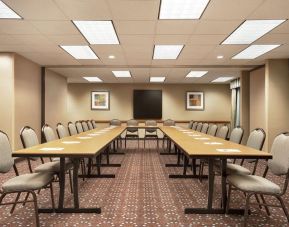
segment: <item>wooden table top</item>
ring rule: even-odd
[[[261,151],[242,145],[238,144],[212,136],[198,132],[188,129],[176,127],[163,126],[158,128],[164,133],[176,144],[190,157],[211,157],[242,158],[258,158],[269,159],[273,156],[269,153]]]
[[[56,140],[46,143],[41,144],[28,148],[15,151],[12,154],[13,157],[71,157],[75,157],[94,156],[101,151],[110,143],[123,132],[127,128],[124,126],[117,127],[113,127],[99,128],[88,131],[75,135]]]

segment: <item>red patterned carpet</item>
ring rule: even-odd
[[[196,179],[169,179],[167,174],[181,173],[182,168],[166,168],[164,163],[175,163],[176,156],[160,156],[156,150],[153,142],[150,142],[150,148],[145,150],[141,149],[134,149],[138,146],[131,141],[125,155],[115,155],[111,157],[113,163],[117,163],[121,162],[123,167],[117,168],[102,168],[103,173],[116,173],[116,179],[86,179],[85,181],[79,180],[80,194],[80,204],[85,207],[94,206],[98,206],[102,208],[102,214],[40,214],[40,221],[42,226],[154,226],[241,226],[243,216],[237,215],[184,215],[184,207],[204,207],[206,203],[207,193],[207,181],[205,180],[201,183]],[[24,206],[18,205],[12,215],[9,213],[11,206],[4,206],[0,207],[0,226],[34,226],[34,213],[32,204],[28,204]],[[252,212],[249,218],[248,226],[289,226],[281,208],[270,208],[271,216],[267,217],[264,209],[259,211],[258,207],[253,207]],[[40,207],[50,207],[49,190],[42,190],[38,198],[38,203]],[[232,207],[240,208],[244,205],[244,200],[241,193],[237,192],[233,192],[233,200],[231,204]],[[219,177],[216,177],[215,195],[214,203],[217,207],[220,203],[220,190]],[[69,191],[69,186],[67,182],[67,189],[65,203],[68,207],[71,204],[72,196]],[[27,163],[23,162],[17,165],[21,173],[28,172]],[[1,176],[1,182],[14,176],[14,172],[12,172]],[[284,198],[287,207],[289,207],[289,193],[287,193]],[[56,199],[58,196],[58,184],[54,183],[55,195]],[[263,171],[264,163],[260,165],[259,174]],[[268,196],[267,201],[277,202]],[[273,178],[274,182],[281,183],[282,181]]]

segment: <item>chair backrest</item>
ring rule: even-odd
[[[248,138],[247,143],[246,145],[250,147],[258,150],[262,150],[266,137],[266,135],[265,131],[261,128],[255,128],[250,134]]]
[[[57,139],[56,135],[53,129],[47,124],[45,124],[42,128],[42,132],[44,137],[47,143],[48,142],[49,142]]]
[[[113,119],[110,121],[110,125],[115,126],[121,126],[121,121],[117,119]]]
[[[7,173],[12,167],[14,163],[14,161],[12,157],[12,152],[9,140],[7,134],[3,132],[0,129],[0,157],[1,155],[0,162],[0,173]]]
[[[76,121],[75,124],[78,134],[79,133],[83,132],[83,128],[81,122],[80,121]]]
[[[154,120],[149,120],[145,121],[145,126],[157,126],[157,122]],[[153,133],[157,131],[156,129],[146,129],[145,132]]]
[[[88,120],[87,123],[89,130],[95,129],[94,128],[92,122],[93,121]]]
[[[271,153],[273,157],[272,159],[268,160],[268,166],[272,173],[279,176],[287,174],[289,169],[289,134],[287,133],[283,133],[275,137],[271,149]]]
[[[194,122],[192,128],[194,130],[196,130],[198,123],[199,122]]]
[[[209,127],[208,131],[207,132],[208,135],[215,136],[218,128],[219,127],[215,124],[211,124]]]
[[[89,129],[87,121],[81,121],[81,126],[82,124],[83,131],[88,131]]]
[[[209,124],[208,123],[204,123],[202,126],[201,133],[205,133],[206,134],[208,130],[209,126]]]
[[[58,123],[56,127],[56,131],[59,139],[69,136],[69,134],[66,127],[60,123]]]
[[[191,120],[188,125],[188,128],[191,129],[192,129],[194,121],[192,120]]]
[[[24,148],[28,148],[39,144],[39,141],[37,135],[34,130],[30,127],[28,126],[24,126],[20,131],[20,136],[22,144]]]
[[[138,128],[134,128],[133,126],[138,126],[138,121],[134,119],[131,119],[127,121],[127,126],[131,127],[126,129],[128,130],[126,131],[131,132],[137,132],[138,130]]]
[[[201,132],[202,127],[203,123],[201,122],[200,122],[197,124],[196,131]]]
[[[224,126],[221,126],[218,130],[216,134],[216,137],[223,138],[221,139],[226,139],[228,135],[229,131],[229,127],[226,125],[222,125]]]
[[[163,124],[165,126],[175,126],[175,121],[170,119],[168,119],[164,121]]]
[[[97,125],[95,120],[91,120],[92,124],[94,129],[97,128]]]
[[[238,127],[234,128],[231,132],[229,141],[230,140],[232,142],[239,144],[241,143],[243,136],[244,130],[242,128]]]
[[[71,123],[73,122],[68,122],[68,130],[70,135],[75,135],[79,132],[77,132],[77,128],[76,128],[75,124]]]

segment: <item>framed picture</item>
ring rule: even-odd
[[[202,92],[186,92],[186,110],[204,110],[204,93]]]
[[[109,110],[110,108],[110,96],[109,91],[92,91],[91,94],[91,109],[94,110]]]

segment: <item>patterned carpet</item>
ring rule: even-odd
[[[184,215],[184,207],[205,207],[207,196],[207,181],[205,180],[201,183],[196,179],[169,179],[167,174],[181,173],[182,168],[166,168],[164,163],[175,163],[177,157],[173,156],[160,156],[156,150],[154,142],[150,141],[150,145],[145,150],[141,148],[136,150],[137,146],[134,142],[129,142],[126,155],[115,155],[110,157],[113,163],[122,163],[122,167],[118,168],[103,168],[102,173],[116,173],[116,179],[86,179],[85,181],[79,180],[80,196],[80,205],[85,207],[98,206],[102,208],[102,214],[40,214],[40,221],[42,226],[154,226],[241,226],[243,216],[237,215]],[[0,226],[34,226],[34,215],[32,203],[24,206],[18,205],[12,215],[9,213],[11,206],[4,206],[0,207]],[[264,210],[253,207],[252,212],[249,218],[248,226],[289,226],[281,208],[270,208],[271,216],[267,217]],[[49,190],[42,190],[38,198],[38,203],[40,207],[50,207]],[[233,200],[230,206],[238,208],[242,207],[244,203],[244,199],[241,193],[237,192],[233,192]],[[216,176],[214,204],[217,207],[220,203],[220,179]],[[72,204],[72,196],[67,182],[65,203],[67,207]],[[18,166],[20,173],[28,172],[27,163],[22,161]],[[15,175],[12,171],[9,173],[1,176],[1,182]],[[284,197],[286,205],[289,208],[289,192]],[[58,198],[58,184],[54,183],[55,194],[55,198]],[[264,163],[260,162],[259,175],[263,171]],[[269,175],[269,177],[279,184],[283,181],[276,179]],[[277,202],[269,197],[267,201]],[[5,201],[9,201],[8,197]]]

